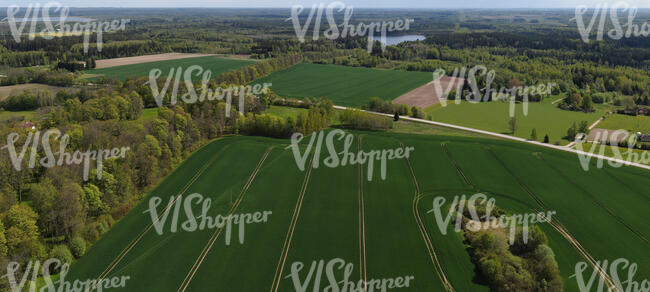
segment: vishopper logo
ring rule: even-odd
[[[381,33],[381,48],[384,52],[387,32],[405,31],[410,29],[410,25],[415,20],[407,18],[393,21],[373,22],[367,24],[362,22],[355,25],[349,24],[353,14],[353,6],[347,6],[342,2],[337,1],[329,4],[325,9],[325,3],[313,4],[310,10],[304,25],[300,24],[300,16],[306,7],[299,5],[294,5],[291,9],[291,17],[286,20],[291,20],[297,36],[300,42],[304,42],[306,34],[313,20],[312,40],[319,40],[321,33],[321,26],[324,10],[325,12],[329,28],[323,32],[323,36],[327,39],[333,40],[338,38],[342,38],[360,36],[368,36],[367,52],[372,52],[373,44],[373,37],[375,33]],[[336,21],[334,14],[343,12],[343,23],[339,25]],[[340,26],[343,30],[338,30]]]
[[[597,268],[594,269],[587,283],[585,281],[584,272],[591,266],[585,262],[578,262],[575,266],[575,273],[569,278],[576,278],[580,292],[588,292],[595,291],[599,292],[612,291],[612,289],[605,287],[603,276],[599,277],[598,276],[599,273],[605,273],[608,269],[609,264],[609,274],[611,277],[612,283],[616,289],[616,291],[624,292],[646,292],[650,291],[650,282],[646,277],[640,284],[635,278],[638,266],[636,263],[632,263],[628,260],[623,258],[618,258],[610,263],[606,260],[596,262]],[[627,269],[627,278],[623,281],[620,280],[623,273]],[[599,278],[597,288],[594,285],[597,276]]]
[[[251,213],[220,215],[212,216],[208,215],[212,202],[212,198],[205,198],[200,194],[194,193],[184,197],[181,195],[177,197],[171,197],[165,209],[160,214],[158,211],[163,199],[159,197],[152,197],[149,201],[149,209],[143,212],[150,214],[154,228],[159,235],[163,235],[165,229],[165,225],[171,213],[172,217],[169,227],[169,232],[174,233],[178,232],[179,228],[179,221],[184,212],[185,221],[181,223],[180,228],[187,232],[201,231],[208,229],[220,229],[225,227],[225,241],[226,245],[230,245],[234,225],[237,226],[239,233],[239,243],[243,245],[245,238],[245,228],[246,224],[261,223],[266,223],[273,211],[267,211]],[[201,206],[200,213],[197,217],[193,210],[197,206]]]
[[[268,89],[272,86],[272,83],[256,84],[253,86],[232,86],[225,88],[220,87],[214,88],[209,88],[209,84],[212,74],[211,70],[207,70],[198,65],[193,65],[185,69],[180,66],[176,68],[171,68],[161,89],[158,84],[158,80],[161,76],[163,72],[157,68],[152,69],[149,74],[149,79],[145,84],[149,85],[157,105],[160,107],[164,105],[165,97],[169,95],[169,104],[173,105],[177,104],[179,91],[182,81],[185,88],[185,92],[180,98],[184,103],[189,104],[200,102],[218,100],[226,100],[226,105],[225,114],[229,118],[231,109],[233,95],[238,95],[239,111],[244,114],[245,108],[245,98],[247,94],[252,94],[255,96],[268,93]],[[198,95],[192,77],[200,77],[200,95]],[[171,84],[171,92],[167,95]]]
[[[529,102],[530,96],[541,95],[550,95],[553,87],[558,85],[552,82],[535,86],[528,86],[514,85],[509,88],[504,86],[498,89],[492,88],[496,73],[494,70],[488,70],[484,65],[478,65],[468,69],[465,67],[455,68],[450,77],[446,77],[447,72],[443,69],[437,69],[433,74],[433,85],[435,93],[443,107],[446,107],[450,93],[455,92],[455,104],[460,104],[463,97],[463,86],[466,80],[470,88],[464,99],[471,103],[477,103],[495,100],[510,101],[509,113],[510,117],[515,117],[515,106],[517,97],[521,97],[523,105],[523,112],[524,116],[528,115]],[[479,83],[477,77],[485,78],[484,87],[479,89]],[[449,78],[446,87],[443,89],[443,78]]]
[[[607,31],[607,36],[612,39],[619,40],[623,38],[637,37],[642,36],[647,37],[650,33],[650,24],[646,22],[640,25],[634,21],[638,12],[638,8],[630,5],[626,2],[618,2],[611,7],[608,7],[608,3],[597,4],[594,9],[590,10],[594,13],[586,26],[583,17],[590,9],[585,5],[578,6],[575,11],[575,18],[570,19],[576,21],[577,26],[582,39],[585,43],[589,43],[591,35],[597,20],[598,20],[596,36],[596,40],[603,40],[605,32],[606,21],[608,16],[613,28]],[[627,11],[627,16],[626,23],[622,24],[619,20],[619,12],[625,14]]]
[[[96,33],[96,38],[97,50],[101,53],[103,44],[103,33],[105,32],[125,30],[125,25],[131,21],[127,19],[100,22],[87,20],[74,19],[69,17],[70,8],[65,6],[58,2],[49,2],[41,7],[40,3],[32,4],[31,2],[25,9],[23,17],[17,18],[17,14],[21,11],[21,7],[17,5],[12,5],[7,8],[7,18],[5,18],[10,27],[12,36],[17,43],[21,42],[25,29],[26,24],[30,22],[30,28],[28,36],[29,40],[34,40],[37,36],[50,40],[58,36],[76,36],[83,35],[84,53],[88,53],[90,42],[90,36],[93,32]],[[60,14],[56,19],[58,23],[56,25],[50,17],[50,11]],[[41,21],[45,28],[39,32],[36,32],[37,26]],[[75,22],[72,25],[66,22]]]
[[[433,208],[426,213],[434,213],[435,219],[440,231],[443,235],[447,235],[447,227],[452,223],[452,219],[455,214],[456,218],[454,232],[460,232],[463,228],[463,219],[465,211],[469,213],[469,219],[465,226],[466,229],[472,232],[477,232],[483,230],[502,228],[508,228],[509,234],[509,244],[514,245],[517,232],[517,226],[522,224],[522,237],[524,244],[528,243],[529,233],[529,225],[539,223],[551,222],[551,217],[557,212],[553,211],[536,213],[509,215],[501,215],[497,217],[492,216],[495,206],[495,198],[489,198],[484,194],[478,193],[473,195],[467,200],[465,195],[460,196],[455,196],[453,201],[445,218],[444,219],[442,209],[446,202],[446,198],[441,196],[435,197],[433,201]],[[485,214],[481,217],[477,211],[478,207],[476,202],[481,199],[479,205],[485,205]]]
[[[7,267],[7,273],[2,277],[7,277],[11,291],[16,292],[28,291],[32,292],[37,290],[37,281],[41,276],[44,283],[38,291],[43,292],[68,292],[72,291],[76,292],[97,290],[123,288],[126,287],[126,281],[130,279],[130,276],[106,278],[100,281],[88,279],[84,281],[76,280],[73,282],[66,281],[66,277],[69,271],[69,263],[63,263],[58,259],[48,259],[41,265],[40,261],[32,261],[28,262],[21,278],[21,265],[16,262],[11,262]],[[52,279],[54,271],[59,271],[57,280]]]
[[[284,148],[292,150],[298,167],[301,171],[305,170],[307,160],[313,148],[314,159],[313,168],[317,168],[320,166],[321,152],[325,138],[325,146],[329,154],[327,158],[323,159],[323,163],[326,167],[335,168],[340,166],[343,167],[347,165],[362,165],[367,164],[367,181],[373,181],[375,161],[380,162],[380,173],[382,181],[386,179],[387,167],[387,161],[395,159],[409,159],[410,152],[414,151],[414,147],[378,150],[373,150],[366,152],[360,150],[356,153],[351,151],[351,147],[354,141],[354,135],[337,129],[331,131],[325,135],[325,130],[312,134],[305,152],[301,154],[300,143],[304,138],[303,133],[293,133],[291,140],[291,145]],[[335,140],[337,136],[339,141],[344,140],[343,150],[338,152],[335,145]]]
[[[109,159],[118,158],[125,158],[126,151],[130,151],[130,147],[126,147],[101,150],[90,150],[85,152],[77,151],[71,153],[65,152],[71,137],[67,134],[63,135],[58,129],[51,129],[46,131],[41,135],[40,131],[28,132],[19,154],[16,149],[16,144],[21,138],[19,133],[12,133],[7,136],[7,145],[0,148],[8,150],[12,164],[16,171],[21,171],[25,166],[30,169],[35,168],[37,161],[42,167],[49,168],[65,165],[78,165],[83,163],[83,180],[88,181],[90,162],[92,160],[96,160],[97,168],[97,177],[101,180],[103,166],[102,162]],[[53,152],[50,142],[60,139],[58,152]],[[43,147],[45,158],[37,159],[39,144]],[[29,161],[27,165],[23,165],[23,161],[29,149]],[[58,154],[58,159],[54,156]]]
[[[609,130],[599,130],[594,134],[589,136],[583,133],[576,136],[575,143],[578,157],[583,170],[588,171],[590,167],[590,162],[597,150],[599,156],[596,157],[596,167],[599,169],[603,168],[606,151],[609,145],[614,158],[618,160],[611,160],[607,159],[608,164],[612,167],[619,168],[624,165],[633,163],[642,164],[650,164],[650,152],[646,150],[639,150],[640,154],[634,151],[637,138],[635,134],[631,134],[624,130],[618,130],[610,132]],[[584,145],[588,140],[592,140],[588,151],[585,151]],[[626,145],[627,151],[621,153],[619,142],[621,146]]]
[[[291,264],[291,273],[284,278],[291,279],[296,292],[301,292],[312,291],[311,286],[313,286],[313,291],[344,291],[342,292],[366,291],[370,292],[375,291],[380,291],[384,292],[388,289],[403,288],[409,288],[415,277],[411,275],[391,278],[365,280],[354,281],[350,279],[354,269],[353,263],[346,263],[342,258],[336,258],[325,262],[325,260],[313,261],[307,273],[302,281],[300,274],[305,267],[305,263],[297,261]],[[321,283],[323,275],[323,270],[329,285],[321,289]],[[343,274],[343,279],[338,280],[336,275]]]

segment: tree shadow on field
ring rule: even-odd
[[[478,267],[479,263],[475,261],[475,249],[469,245],[469,244],[466,239],[463,243],[465,244],[465,249],[468,253],[470,255],[471,261],[474,265],[474,275],[472,279],[472,282],[476,284],[489,287],[491,285],[479,269]]]

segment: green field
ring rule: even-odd
[[[609,116],[595,127],[598,128],[617,130],[622,129],[629,131],[633,133],[639,132],[648,134],[650,131],[650,117],[646,116],[631,116],[618,114],[614,114]]]
[[[330,99],[337,105],[358,107],[365,104],[373,97],[379,97],[385,100],[391,100],[433,80],[430,72],[416,72],[351,67],[302,63],[289,68],[272,74],[264,78],[258,79],[253,83],[272,83],[271,89],[276,93],[282,96],[297,98],[317,98],[324,97]]]
[[[144,109],[141,115],[138,119],[138,121],[145,121],[153,119],[157,117],[158,115],[158,108],[148,108]]]
[[[575,121],[578,125],[583,120],[591,124],[601,117],[605,113],[600,110],[590,113],[568,111],[562,110],[546,102],[538,103],[530,102],[527,115],[523,115],[523,104],[516,104],[515,113],[518,125],[514,136],[529,139],[533,128],[537,129],[537,140],[542,142],[544,135],[549,134],[550,144],[558,141],[563,145],[569,142],[565,137],[569,128]],[[449,102],[444,108],[440,103],[426,109],[427,113],[431,115],[434,121],[442,122],[504,134],[511,134],[508,122],[510,121],[509,103],[497,101],[480,103],[475,104],[464,101],[457,105],[453,102]]]
[[[298,108],[272,105],[272,106],[263,112],[266,114],[271,114],[280,117],[284,118],[291,117],[295,118],[301,113],[305,113],[305,115],[308,111],[309,110],[302,108]]]
[[[15,112],[9,111],[1,111],[0,114],[0,121],[4,121],[15,118],[24,118],[24,120],[28,121],[32,120],[37,117],[37,115],[36,111],[19,111]]]
[[[101,76],[106,77],[114,77],[123,80],[131,76],[149,76],[151,69],[158,69],[162,70],[161,78],[167,78],[171,69],[180,67],[184,70],[194,65],[199,65],[205,70],[212,70],[212,79],[220,74],[255,63],[255,61],[244,60],[240,59],[228,59],[211,56],[206,57],[200,57],[161,61],[136,64],[84,71],[88,76],[92,76],[91,79],[95,79]],[[195,81],[200,80],[200,77],[194,76],[191,78]]]
[[[233,231],[230,245],[225,244],[225,232],[209,229],[189,233],[182,230],[172,234],[167,226],[162,236],[147,227],[151,225],[147,197],[73,265],[67,280],[95,278],[99,276],[130,276],[124,291],[296,291],[289,274],[293,263],[305,263],[300,280],[304,280],[313,261],[339,258],[353,265],[351,280],[390,278],[409,275],[416,277],[407,291],[445,291],[425,239],[430,241],[444,274],[456,291],[490,291],[481,282],[460,235],[453,232],[441,234],[431,210],[433,197],[445,195],[449,203],[453,196],[481,192],[495,198],[498,206],[516,214],[544,210],[556,210],[555,218],[588,253],[597,260],[623,258],[639,263],[637,275],[649,275],[650,267],[643,264],[650,255],[647,239],[650,234],[650,214],[644,209],[650,199],[646,190],[650,180],[646,171],[633,168],[582,170],[575,154],[510,141],[441,135],[431,136],[378,132],[355,132],[353,150],[394,149],[402,144],[416,148],[409,160],[388,160],[386,180],[381,180],[378,165],[374,166],[374,179],[366,181],[367,166],[351,165],[336,168],[318,167],[300,171],[286,140],[251,137],[231,137],[219,139],[199,150],[149,194],[163,198],[159,213],[172,196],[199,193],[213,200],[209,215],[273,211],[267,223],[246,225],[244,242],[240,244],[238,231]],[[550,224],[542,224],[561,271],[566,291],[578,291],[573,266],[584,259],[574,246]],[[323,274],[320,292],[329,283]],[[190,206],[196,215],[201,207],[195,204]],[[337,279],[342,280],[343,272],[336,270]],[[186,219],[182,212],[179,224]],[[306,291],[312,291],[313,280]]]

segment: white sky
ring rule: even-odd
[[[450,1],[430,0],[345,0],[341,1],[348,6],[360,8],[574,8],[579,5],[595,6],[596,4],[608,2],[610,5],[621,1],[599,0],[528,0],[524,1],[518,0],[456,0]],[[112,0],[108,1],[100,0],[59,0],[63,5],[73,7],[195,7],[270,7],[287,8],[297,4],[309,6],[315,3],[329,3],[334,1],[294,0],[169,0]],[[13,5],[27,6],[31,3],[39,3],[43,5],[50,0],[0,0],[0,7],[5,7]],[[641,8],[650,8],[650,0],[626,0],[628,4]]]

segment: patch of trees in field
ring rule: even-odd
[[[365,112],[355,109],[348,109],[341,112],[339,118],[342,126],[346,128],[352,129],[363,130],[384,130],[392,128],[392,119],[388,117],[378,115]]]
[[[253,113],[249,113],[237,120],[236,129],[242,133],[250,135],[263,136],[279,138],[289,138],[294,133],[302,133],[306,135],[329,127],[335,113],[332,101],[324,99],[313,102],[302,104],[308,108],[308,112],[300,112],[295,119],[291,116],[284,118],[268,114],[257,115]]]
[[[560,102],[558,106],[559,108],[567,110],[575,111],[594,112],[594,103],[592,99],[591,95],[587,94],[584,95],[577,91],[573,90],[568,93],[567,97]]]
[[[418,107],[414,106],[410,108],[408,105],[402,104],[396,104],[389,100],[383,100],[377,97],[370,100],[367,104],[362,106],[362,109],[371,111],[376,112],[408,116],[421,119],[424,118],[424,110]]]
[[[469,220],[477,220],[473,217],[482,218],[478,223],[485,224],[491,220],[487,215],[497,218],[501,216],[508,216],[505,211],[496,206],[487,211],[487,202],[484,201],[471,209],[475,214],[470,213],[469,208],[463,208],[463,234],[472,251],[471,255],[473,261],[482,275],[494,291],[564,291],[558,265],[555,259],[555,254],[548,245],[548,238],[538,225],[527,226],[528,230],[527,234],[523,233],[523,227],[519,225],[515,226],[514,230],[508,226],[504,229],[500,228],[482,228],[476,231],[467,229]],[[514,242],[509,242],[508,231],[514,232]],[[511,215],[509,220],[516,220]],[[468,206],[467,201],[461,203]],[[527,236],[527,241],[524,241],[524,236]]]

